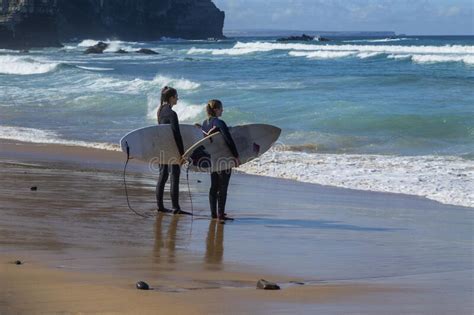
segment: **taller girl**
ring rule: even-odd
[[[159,166],[160,173],[156,189],[156,194],[158,209],[159,212],[172,212],[175,214],[187,214],[187,212],[182,211],[179,204],[179,183],[181,167],[180,165],[165,165],[163,164]],[[158,124],[170,124],[174,139],[176,143],[179,152],[181,156],[184,154],[184,148],[179,126],[179,121],[176,112],[172,110],[172,107],[176,105],[178,100],[178,95],[177,90],[171,87],[165,86],[161,92],[161,99],[160,106],[157,112],[157,116]],[[164,207],[163,199],[164,189],[170,173],[171,172],[170,192],[172,204],[172,211]]]

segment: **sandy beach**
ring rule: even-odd
[[[132,207],[153,217],[145,220],[128,210],[123,185],[124,156],[118,152],[70,146],[35,144],[1,140],[0,146],[0,283],[0,314],[71,313],[237,314],[471,314],[473,309],[473,253],[472,248],[473,208],[444,205],[424,198],[397,194],[368,192],[301,183],[295,181],[233,173],[227,210],[237,221],[223,225],[209,219],[207,204],[208,175],[189,173],[189,192],[184,171],[181,182],[181,207],[195,212],[195,219],[188,216],[156,215],[154,188],[156,177],[145,165],[132,161],[126,176]],[[256,282],[262,278],[279,283],[281,291],[256,290]],[[153,290],[141,292],[134,287],[138,280],[146,281]],[[13,264],[20,259],[23,265]]]

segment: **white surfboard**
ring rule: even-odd
[[[126,153],[128,145],[130,154],[130,158],[136,159],[148,162],[152,161],[158,164],[179,164],[180,159],[180,155],[171,129],[171,125],[167,124],[161,124],[137,129],[130,132],[123,137],[120,141],[122,151]],[[183,145],[185,151],[197,142],[203,139],[203,134],[200,128],[193,125],[185,124],[180,124],[180,131],[183,141]]]
[[[206,137],[192,146],[184,153],[183,157],[190,160],[190,169],[194,171],[211,172],[225,170],[236,166],[234,158],[222,135],[218,132]],[[229,128],[232,137],[239,153],[239,158],[242,165],[260,156],[271,148],[271,147],[277,140],[281,133],[281,129],[272,125],[262,124],[248,124],[250,125],[236,126]]]

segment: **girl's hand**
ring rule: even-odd
[[[241,162],[239,158],[234,158],[235,166],[235,167],[239,167],[241,164]]]

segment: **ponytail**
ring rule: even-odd
[[[217,116],[215,111],[218,109],[222,109],[222,103],[220,100],[212,99],[213,100],[209,100],[206,106],[206,110],[208,118],[209,119]]]
[[[170,98],[176,96],[177,94],[177,90],[171,87],[166,86],[162,88],[161,93],[160,105],[158,110],[157,113],[157,118],[159,122],[159,120],[160,114],[164,104],[170,103],[169,102]]]

